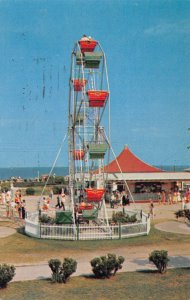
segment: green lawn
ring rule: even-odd
[[[47,261],[53,257],[61,258],[68,256],[72,256],[76,254],[82,254],[89,253],[92,251],[107,251],[111,252],[113,249],[125,247],[151,246],[151,248],[163,247],[166,251],[169,245],[177,246],[181,244],[190,244],[190,236],[186,235],[174,234],[160,231],[152,227],[149,235],[127,239],[119,240],[90,241],[71,241],[49,240],[42,240],[29,237],[21,233],[17,233],[5,238],[0,238],[0,261],[4,263],[37,263],[41,261]],[[5,222],[1,224],[5,227]]]
[[[113,300],[117,299],[120,300],[124,299],[131,300],[129,299],[146,300],[150,299],[155,300],[159,299],[170,300],[185,300],[189,299],[190,291],[190,269],[184,269],[169,270],[166,274],[162,275],[154,271],[120,273],[110,279],[100,280],[92,278],[78,277],[72,277],[67,284],[53,284],[50,280],[30,281],[10,283],[6,289],[0,290],[0,299],[3,300],[44,300],[42,299],[50,300],[54,299],[59,300],[59,299],[70,300],[83,299],[104,300],[106,299]]]

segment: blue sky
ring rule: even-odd
[[[55,158],[63,138],[67,130],[67,123],[70,65],[71,52],[75,43],[85,33],[99,41],[106,55],[107,60],[111,97],[111,127],[112,147],[117,155],[122,150],[125,144],[140,158],[150,164],[159,165],[190,165],[190,152],[187,148],[190,143],[189,119],[190,113],[190,1],[176,0],[153,1],[117,0],[52,0],[46,1],[24,0],[0,0],[0,103],[1,107],[0,124],[0,167],[51,166]],[[67,166],[67,144],[66,142],[56,165]]]

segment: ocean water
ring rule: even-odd
[[[49,174],[51,170],[51,167],[26,167],[22,168],[14,167],[12,168],[0,168],[0,180],[10,179],[12,177],[19,177],[26,179],[32,178],[36,178],[44,174]],[[171,172],[181,172],[190,167],[188,166],[182,165],[184,166],[155,166],[163,170]],[[64,176],[68,175],[69,171],[68,167],[55,167],[53,170],[52,174],[54,174],[57,176]]]
[[[44,174],[49,174],[51,170],[51,167],[25,167],[23,168],[13,167],[11,168],[0,168],[0,180],[10,179],[12,177],[20,177],[26,179],[32,178],[36,178]],[[68,168],[66,167],[55,167],[53,170],[52,175],[54,174],[57,176],[64,176],[68,175]]]
[[[178,166],[172,165],[158,165],[160,166],[155,166],[163,170],[170,172],[181,172],[185,171],[185,170],[190,168],[190,165],[176,165]]]

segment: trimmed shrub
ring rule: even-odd
[[[77,261],[71,258],[64,258],[63,264],[60,263],[62,262],[58,259],[52,259],[48,261],[48,264],[52,272],[52,280],[55,284],[55,282],[62,283],[66,283],[71,275],[75,272],[76,272],[77,266]]]
[[[35,193],[35,189],[31,187],[30,187],[26,189],[26,195],[34,195]]]
[[[152,252],[149,256],[149,261],[154,263],[154,264],[157,268],[159,272],[159,273],[164,274],[162,273],[166,272],[168,263],[169,262],[168,253],[166,250],[156,250]]]
[[[0,267],[0,288],[5,288],[7,287],[7,283],[11,281],[13,278],[15,274],[15,267],[13,265],[1,264]]]
[[[122,212],[113,212],[112,219],[113,222],[117,224],[118,223],[135,223],[137,221],[136,214],[135,214],[131,216],[128,215]]]
[[[55,218],[53,218],[49,216],[46,214],[41,214],[39,218],[40,223],[47,224],[55,224]]]
[[[96,278],[104,278],[102,279],[109,278],[115,275],[118,270],[122,268],[122,265],[125,260],[123,256],[118,256],[118,259],[115,254],[111,254],[109,253],[105,256],[97,257],[92,260],[91,261],[92,270]]]

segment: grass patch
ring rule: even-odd
[[[72,241],[50,240],[42,240],[34,238],[29,237],[23,234],[18,232],[12,235],[5,238],[0,238],[0,252],[1,262],[6,263],[36,263],[44,261],[45,262],[54,257],[62,259],[63,257],[70,256],[74,258],[79,255],[86,254],[86,255],[96,251],[102,251],[100,252],[106,251],[110,252],[115,250],[119,248],[143,246],[160,247],[162,246],[165,250],[170,245],[177,246],[180,244],[186,244],[190,243],[190,236],[170,233],[160,231],[152,227],[149,235],[120,240],[80,241]],[[5,225],[4,221],[2,225]]]
[[[0,296],[2,300],[6,299],[7,300],[39,300],[62,299],[69,300],[84,299],[103,300],[110,299],[108,300],[123,299],[136,299],[140,300],[149,299],[155,300],[160,299],[187,300],[189,292],[190,270],[187,268],[182,269],[168,270],[167,274],[161,275],[155,271],[143,272],[135,272],[121,273],[110,279],[104,280],[85,277],[72,277],[67,284],[52,284],[50,280],[27,281],[21,282],[14,282],[9,284],[8,288],[0,291]]]

